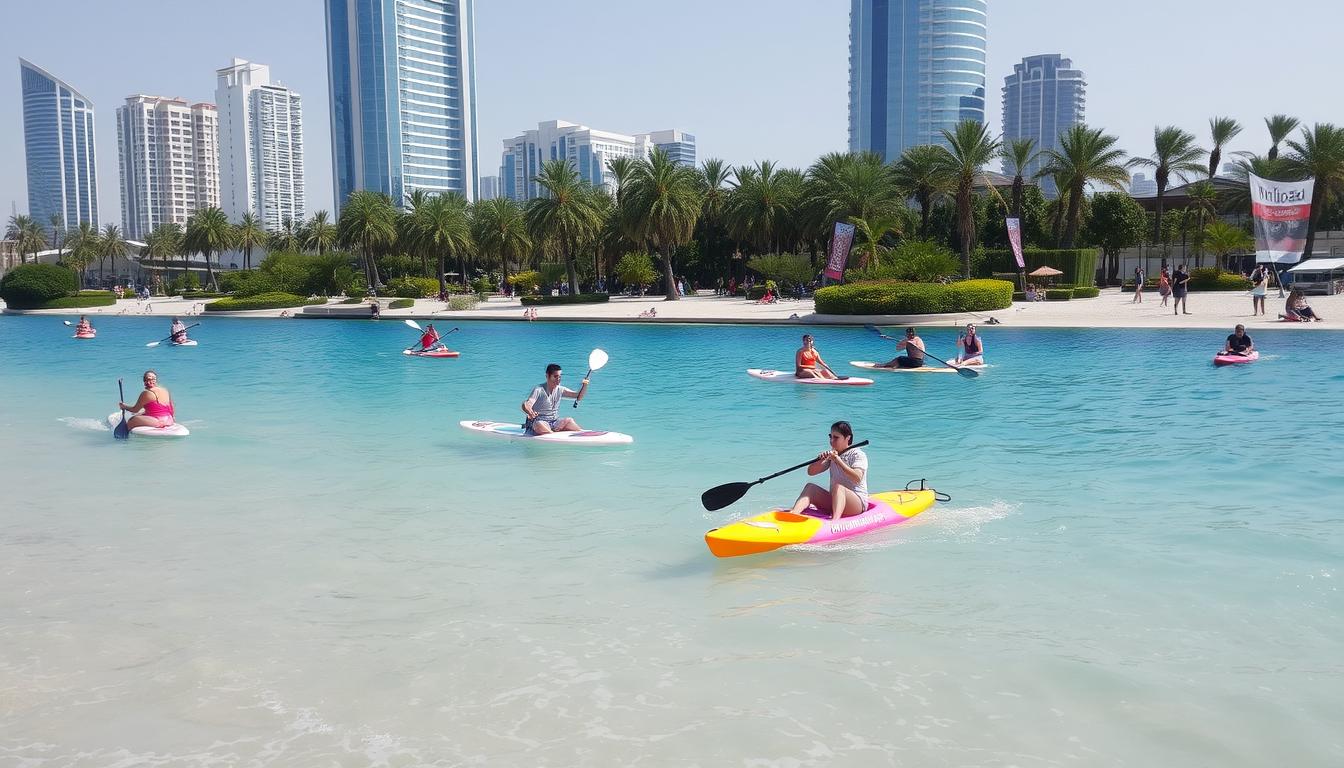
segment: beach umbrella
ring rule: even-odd
[[[1027,274],[1032,277],[1055,277],[1064,274],[1062,271],[1048,266],[1043,266]]]

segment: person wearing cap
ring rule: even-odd
[[[1221,353],[1225,355],[1232,354],[1242,356],[1246,356],[1254,351],[1254,345],[1249,335],[1245,334],[1245,330],[1244,325],[1239,324],[1235,326],[1234,333],[1228,336],[1225,346]]]
[[[958,338],[957,345],[961,350],[955,362],[961,365],[984,365],[983,354],[984,350],[983,343],[977,334],[975,325],[971,323],[966,326],[965,333]]]
[[[884,364],[876,367],[885,368],[918,368],[924,366],[925,347],[924,342],[917,335],[914,326],[906,329],[906,337],[896,344],[897,351],[905,350],[905,354],[896,357]]]

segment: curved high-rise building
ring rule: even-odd
[[[29,215],[41,226],[48,227],[54,214],[60,214],[65,228],[75,228],[81,223],[98,224],[97,183],[93,103],[71,86],[24,59],[19,59],[20,64],[27,177]]]
[[[849,142],[850,151],[876,151],[890,162],[910,146],[945,143],[940,132],[966,120],[985,121],[987,0],[851,0]]]
[[[1026,177],[1032,177],[1047,164],[1046,151],[1059,149],[1061,135],[1074,126],[1084,123],[1086,82],[1083,71],[1074,68],[1071,60],[1055,53],[1025,57],[1005,79],[1002,91],[1002,138],[1005,143],[1017,139],[1033,139],[1037,158],[1024,169]],[[1054,180],[1045,176],[1040,181],[1043,193],[1052,198],[1057,196]],[[1005,160],[1002,171],[1009,176],[1017,171]]]

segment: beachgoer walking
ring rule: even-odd
[[[1181,264],[1173,274],[1172,284],[1173,306],[1173,314],[1193,314],[1188,312],[1187,297],[1190,276],[1185,265]]]
[[[1135,293],[1131,303],[1142,303],[1143,299],[1142,297],[1144,285],[1145,275],[1142,266],[1136,266],[1134,271],[1135,289]]]

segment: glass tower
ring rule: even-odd
[[[53,214],[61,214],[64,228],[73,228],[85,222],[98,226],[97,185],[93,104],[71,86],[24,59],[20,60],[29,214],[40,226],[49,227]]]
[[[1002,94],[1003,141],[1028,138],[1035,141],[1034,151],[1041,153],[1060,147],[1059,137],[1071,127],[1084,123],[1086,81],[1083,72],[1074,68],[1071,61],[1055,53],[1027,57],[1014,67],[1014,72],[1005,78]],[[1029,178],[1047,164],[1048,158],[1041,156],[1024,168],[1024,177]],[[1040,180],[1043,193],[1050,197],[1057,195],[1053,179],[1046,177]],[[1003,168],[1005,174],[1012,174],[1015,170],[1005,161]]]
[[[400,206],[409,192],[418,188],[433,192],[456,191],[474,200],[477,189],[477,152],[474,73],[473,0],[325,0],[334,175],[338,209],[353,190],[383,191]]]
[[[910,146],[945,143],[940,131],[967,119],[983,122],[985,113],[987,0],[851,0],[849,135],[850,151],[875,151],[891,162]]]

